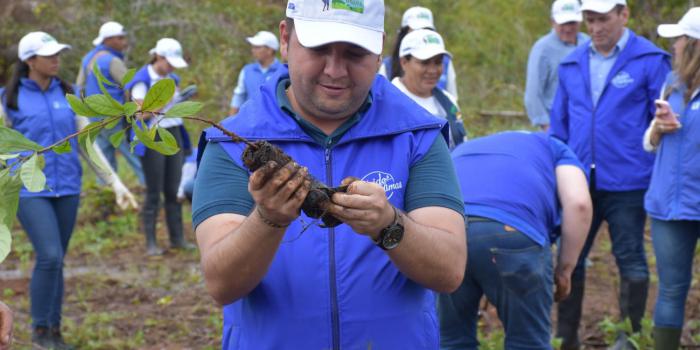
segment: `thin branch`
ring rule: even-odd
[[[58,141],[36,152],[38,154],[44,153],[50,150],[54,147],[62,144],[77,136],[90,131],[94,129],[92,128],[89,129],[86,127],[74,133],[69,135]],[[115,117],[105,118],[100,122],[100,127],[104,126],[123,117],[124,116],[113,116]]]

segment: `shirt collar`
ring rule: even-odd
[[[151,80],[157,80],[162,79],[168,77],[166,76],[160,76],[154,69],[152,64],[147,65],[147,69],[149,76]]]
[[[607,57],[611,57],[616,55],[620,52],[625,48],[630,36],[628,28],[624,28],[623,34],[616,44],[616,45],[612,51]],[[602,56],[602,54],[598,52],[594,45],[591,39],[590,45],[591,55],[598,55]]]

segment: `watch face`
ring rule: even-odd
[[[404,234],[404,230],[402,226],[398,225],[393,226],[388,228],[382,240],[382,245],[385,249],[389,250],[397,247],[401,241]]]

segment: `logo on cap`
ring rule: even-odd
[[[332,0],[331,7],[334,9],[339,9],[352,11],[360,14],[364,13],[364,0]],[[324,0],[324,4],[327,0]]]
[[[51,35],[47,34],[45,34],[41,39],[42,42],[45,43],[56,41]]]
[[[574,5],[574,4],[569,3],[564,5],[561,10],[564,11],[570,11],[574,12],[576,9]]]
[[[425,44],[431,44],[440,45],[441,43],[440,38],[434,35],[428,35],[424,37],[423,40]]]
[[[289,4],[288,2],[288,7],[286,7],[290,10],[295,10],[295,4],[291,2]]]

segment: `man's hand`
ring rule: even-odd
[[[346,178],[341,185],[345,185],[352,180],[345,193],[335,193],[332,198],[332,203],[329,207],[329,213],[330,213],[350,226],[357,233],[369,236],[375,240],[381,231],[392,223],[394,219],[394,210],[388,201],[385,192],[383,188],[377,184],[363,181],[352,181],[355,178]]]
[[[282,227],[287,226],[300,215],[300,208],[310,188],[310,182],[308,178],[308,169],[291,162],[282,167],[271,161],[253,173],[249,180],[248,188],[257,206],[257,212],[263,220]]]
[[[13,320],[13,313],[6,304],[0,302],[0,350],[9,350],[12,342]]]
[[[554,296],[554,301],[559,302],[567,298],[571,291],[571,271],[567,272],[562,270],[558,267],[555,269],[555,273],[554,277],[556,288]]]

